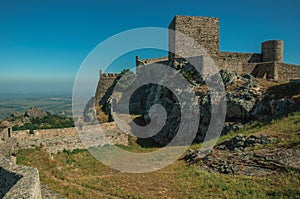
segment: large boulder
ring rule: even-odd
[[[262,98],[257,99],[256,103],[251,112],[252,117],[255,119],[262,119],[267,118],[271,116],[280,116],[285,115],[293,111],[293,110],[295,106],[295,101],[292,99],[284,99],[286,98],[279,99],[275,99],[275,95],[270,95],[266,94],[261,97]]]
[[[226,92],[227,108],[227,120],[233,121],[240,120],[249,120],[251,116],[251,111],[254,107],[257,99],[262,96],[262,90],[256,80],[253,76],[247,74],[242,76],[237,74],[237,73],[224,70],[221,70],[220,73],[224,83],[227,93]]]
[[[289,113],[292,112],[293,108],[295,104],[295,101],[292,99],[278,99],[276,105],[275,110],[275,114],[278,115],[284,115]]]

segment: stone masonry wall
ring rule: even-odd
[[[279,63],[275,63],[275,65],[277,72],[277,80],[280,81],[287,81],[293,79],[299,79],[300,77],[300,66],[298,65],[291,64]]]
[[[258,64],[259,66],[259,63],[245,63],[242,65],[242,69],[243,73],[247,74],[251,74],[253,70],[257,67]]]
[[[13,160],[11,151],[14,151],[14,155],[19,149],[23,149],[42,146],[50,153],[56,153],[64,150],[85,149],[91,147],[96,147],[98,146],[119,144],[126,145],[128,144],[128,135],[120,131],[115,122],[82,127],[82,134],[79,136],[76,128],[53,129],[38,130],[34,130],[34,134],[30,134],[28,130],[18,131],[12,131],[11,136],[4,140],[8,133],[8,128],[2,130],[0,136],[0,198],[8,199],[13,198],[40,199],[44,197],[48,198],[49,193],[45,194],[45,189],[41,190],[38,170],[34,168],[17,165],[6,158],[12,158]],[[62,195],[58,198],[64,198]],[[13,144],[9,144],[12,142],[13,140]],[[5,153],[7,157],[4,156]]]
[[[112,94],[113,90],[113,85],[116,79],[118,78],[119,74],[109,73],[108,74],[100,72],[100,78],[98,82],[97,88],[95,96],[95,102],[98,103],[102,104],[107,101],[109,96]]]
[[[38,199],[42,198],[39,178],[39,174],[37,169],[25,166],[22,166],[14,164],[5,158],[4,156],[0,154],[0,180],[1,178],[0,185],[0,198],[8,199],[15,198]]]
[[[299,79],[300,77],[300,66],[291,64],[280,63],[276,62],[263,62],[261,63],[247,63],[243,64],[243,73],[248,73],[258,78],[262,78],[271,79],[278,81],[288,81],[294,79]]]
[[[184,34],[198,42],[210,55],[219,69],[225,69],[239,73],[249,73],[257,77],[271,79],[279,81],[287,81],[291,79],[300,79],[300,66],[282,63],[283,61],[284,42],[281,40],[272,40],[266,41],[261,44],[261,53],[251,53],[229,52],[219,52],[219,46],[220,42],[219,35],[219,19],[212,17],[186,16],[175,16],[169,25],[169,54],[167,60],[165,57],[152,59],[140,60],[136,56],[137,73],[142,70],[142,67],[146,67],[147,64],[158,63],[169,65],[176,59],[179,63],[182,58],[178,56],[180,55],[184,57],[199,56],[192,53],[194,52],[188,52],[189,46],[194,44],[184,38],[181,38],[177,31]]]
[[[196,41],[211,55],[217,55],[219,52],[219,18],[205,17],[181,16],[175,16],[168,28],[172,30],[178,31],[192,38]],[[181,54],[183,57],[191,55],[185,52],[188,47],[189,44],[177,34],[169,30],[169,46],[170,52],[176,52],[174,53],[169,53],[170,61],[177,57],[176,54]]]
[[[0,198],[3,198],[6,193],[15,185],[22,176],[19,175],[15,173],[9,171],[5,169],[1,166],[0,165],[0,180],[1,178],[0,185]],[[2,164],[0,163],[2,166],[3,162]]]
[[[243,64],[246,63],[254,63],[261,62],[261,54],[255,53],[246,53],[226,52],[220,52],[218,56],[214,56],[213,58],[216,64],[219,68],[220,69],[226,69],[231,71],[235,71],[238,73],[243,73]]]
[[[262,63],[257,63],[255,67],[253,69],[250,74],[258,78],[270,79],[277,80],[277,73],[276,71],[274,62],[264,62]]]
[[[83,127],[84,134],[79,135],[76,128],[49,129],[41,130],[34,130],[34,134],[29,134],[29,131],[12,131],[12,137],[17,139],[18,147],[19,148],[23,149],[42,146],[46,148],[49,153],[56,153],[64,150],[85,149],[90,147],[94,147],[101,146],[108,144],[117,144],[128,145],[128,135],[124,133],[119,130],[114,122],[109,123],[105,123],[98,125]],[[103,134],[99,133],[101,129],[105,133]]]
[[[284,44],[282,40],[268,40],[270,41],[263,42],[262,45],[261,49],[262,51],[262,61],[265,62],[273,62],[275,61],[281,63],[283,62],[283,46]]]

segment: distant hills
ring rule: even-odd
[[[54,114],[62,116],[71,116],[72,114],[72,99],[71,95],[59,95],[55,96],[49,95],[22,95],[16,94],[14,95],[0,95],[0,121],[8,117],[14,112],[20,112],[25,113],[25,111],[31,107],[38,107],[41,109],[51,113],[52,114]]]

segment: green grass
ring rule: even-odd
[[[256,134],[266,134],[280,138],[281,142],[280,141],[279,145],[299,145],[300,139],[300,112],[295,112],[285,117],[280,119],[280,118],[273,119],[268,121],[254,121],[245,125],[244,127],[236,132],[231,131],[226,135],[220,136],[216,142],[218,144],[239,134],[247,135]],[[190,146],[190,149],[197,149],[201,147],[202,143],[198,144],[194,144]]]
[[[299,176],[290,173],[273,175],[266,177],[252,177],[225,175],[214,173],[209,173],[202,171],[195,165],[188,166],[182,161],[178,161],[165,168],[155,172],[140,174],[131,174],[118,172],[100,163],[91,156],[88,151],[78,151],[74,153],[63,152],[53,156],[55,160],[51,160],[50,155],[42,149],[38,148],[19,151],[17,160],[18,164],[23,164],[39,168],[41,181],[46,183],[49,187],[70,198],[107,198],[111,197],[130,198],[276,198],[280,197],[287,198],[295,198],[300,194],[299,183]]]
[[[197,164],[192,165],[188,165],[183,161],[179,160],[165,168],[154,172],[139,174],[122,173],[112,169],[102,164],[91,156],[87,150],[64,151],[58,154],[53,154],[53,160],[47,152],[39,148],[18,151],[17,159],[17,163],[26,165],[38,168],[41,180],[54,190],[70,198],[299,198],[300,192],[300,174],[296,173],[288,172],[276,174],[264,177],[253,177],[237,175],[227,175],[215,173],[210,173],[200,170]],[[253,123],[248,125],[243,129],[235,133],[221,137],[219,142],[241,133],[246,135],[251,134],[266,134],[281,137],[282,141],[279,144],[293,147],[299,145],[300,117],[300,112],[291,115],[285,118],[271,121],[268,123]],[[159,149],[154,147],[148,147],[144,148],[137,144],[134,138],[130,137],[130,146],[119,146],[128,151],[144,153]],[[191,148],[198,148],[200,144],[191,146]]]
[[[245,127],[236,132],[230,132],[229,134],[222,136],[218,139],[217,143],[220,143],[235,136],[239,134],[247,135],[254,134],[266,134],[268,135],[277,137],[282,138],[282,143],[285,144],[292,144],[290,143],[295,142],[297,143],[300,138],[300,112],[295,112],[286,117],[279,119],[274,119],[267,122],[263,122],[255,121],[246,125]]]

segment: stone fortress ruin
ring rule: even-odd
[[[280,40],[272,40],[261,43],[261,53],[222,52],[220,52],[220,38],[219,19],[210,17],[180,16],[175,16],[169,26],[169,29],[181,32],[194,39],[202,45],[213,59],[218,68],[234,71],[240,74],[247,73],[252,74],[254,77],[283,82],[300,78],[300,66],[291,64],[283,63],[284,42]],[[19,166],[10,161],[14,148],[30,148],[38,146],[42,146],[46,148],[49,153],[57,153],[58,151],[69,150],[86,147],[78,136],[75,128],[59,129],[35,130],[32,135],[27,131],[12,132],[10,128],[0,129],[0,144],[4,145],[5,152],[0,152],[0,172],[1,180],[0,198],[16,198],[21,195],[27,198],[44,198],[39,179],[39,174],[37,169],[23,166]],[[168,64],[181,58],[176,54],[183,54],[188,44],[180,40],[176,34],[169,34],[169,49],[173,52],[166,57],[141,60],[136,55],[136,73],[138,74],[141,68],[153,63]],[[95,96],[95,102],[102,105],[108,101],[114,88],[114,84],[119,77],[119,74],[106,73],[100,72],[100,77]],[[121,144],[126,145],[128,142],[128,136],[116,131],[116,123],[108,123],[99,125],[108,132],[112,132],[110,136],[112,144]],[[87,137],[90,141],[90,147],[100,143],[92,137]],[[56,198],[65,198],[57,196]]]
[[[261,53],[224,52],[220,52],[220,40],[219,19],[210,17],[180,16],[175,16],[169,26],[169,29],[180,32],[192,38],[200,44],[208,53],[213,59],[219,69],[225,69],[237,72],[238,73],[249,73],[256,77],[270,79],[278,81],[287,81],[298,78],[300,77],[300,68],[298,65],[288,64],[283,62],[284,42],[281,40],[274,40],[266,41],[261,44]],[[141,60],[137,59],[137,65],[145,65],[159,61],[174,61],[174,59],[179,58],[176,54],[180,54],[182,55],[189,44],[182,40],[175,34],[169,33],[169,51],[169,56],[161,59],[151,59]]]
[[[283,62],[284,44],[283,40],[272,40],[266,41],[261,44],[261,53],[228,52],[220,52],[220,36],[219,19],[212,17],[184,16],[175,16],[169,25],[170,30],[178,31],[197,41],[208,53],[212,58],[219,69],[224,69],[237,72],[239,74],[243,74],[247,73],[252,75],[257,78],[263,78],[269,80],[284,82],[300,78],[300,66]],[[136,56],[136,73],[138,74],[141,68],[149,64],[158,63],[167,65],[171,62],[180,58],[177,54],[184,55],[184,50],[188,48],[188,44],[180,39],[178,35],[169,32],[169,55],[165,57],[140,60],[138,56]],[[112,92],[112,86],[118,74],[100,72],[100,76],[95,97],[95,102],[102,104],[104,96],[108,96],[108,94]]]

